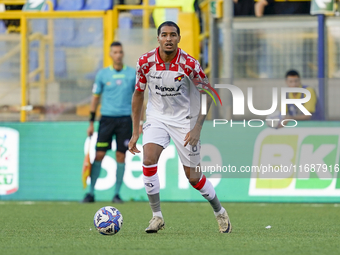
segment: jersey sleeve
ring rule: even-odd
[[[307,87],[306,89],[310,91],[311,95],[311,97],[309,101],[305,103],[304,102],[304,106],[310,113],[314,113],[315,111],[317,100],[316,94],[313,88],[311,87]]]
[[[100,95],[103,91],[103,86],[102,75],[102,71],[101,71],[97,73],[94,84],[93,85],[92,93],[95,95]]]
[[[211,87],[208,79],[206,75],[202,69],[198,61],[196,59],[195,64],[195,66],[192,73],[192,78],[193,82],[198,89],[210,89]]]
[[[145,90],[146,86],[147,80],[144,73],[142,67],[143,69],[143,62],[139,59],[136,66],[136,79],[135,90],[143,92]]]

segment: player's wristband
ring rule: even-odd
[[[95,112],[90,112],[90,120],[88,121],[93,122],[94,122],[95,118]]]
[[[144,121],[142,119],[140,122],[140,125],[143,125],[144,123]]]

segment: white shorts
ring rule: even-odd
[[[200,162],[200,140],[196,146],[192,146],[188,144],[184,148],[184,139],[186,135],[190,130],[189,128],[183,128],[171,126],[154,119],[148,119],[143,126],[143,145],[150,143],[154,143],[166,148],[170,142],[170,138],[172,139],[175,145],[178,154],[183,165],[189,167],[196,167]]]

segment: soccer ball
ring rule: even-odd
[[[275,112],[271,114],[266,117],[266,123],[269,127],[277,129],[279,126],[282,120],[282,117],[280,111],[276,110]]]
[[[119,232],[122,226],[123,222],[123,217],[119,210],[111,206],[106,206],[98,210],[94,216],[94,224],[95,228],[99,231],[100,234],[107,235],[113,235]]]

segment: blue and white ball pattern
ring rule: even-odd
[[[123,217],[119,210],[111,206],[105,206],[107,207],[103,207],[97,211],[94,217],[94,224],[95,228],[99,231],[100,234],[107,235],[113,235],[119,232],[122,226],[123,222]]]

